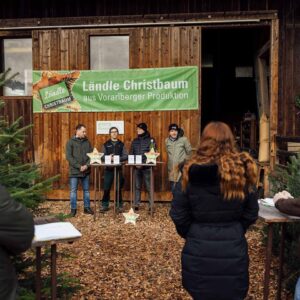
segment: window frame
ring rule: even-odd
[[[33,50],[33,41],[32,32],[27,31],[15,32],[1,32],[0,30],[0,73],[2,73],[5,71],[4,67],[4,55],[5,57],[4,48],[4,40],[13,39],[31,39],[32,43],[32,70],[34,69],[33,67],[34,63]],[[0,97],[5,100],[8,99],[28,99],[32,98],[32,94],[28,95],[8,95],[10,96],[4,95],[3,85],[0,88]],[[14,73],[10,73],[11,76]]]
[[[123,32],[119,34],[116,34],[108,32],[102,32],[90,34],[88,36],[88,66],[89,70],[94,70],[96,69],[91,69],[91,38],[94,37],[117,37],[124,36],[128,37],[128,69],[130,69],[131,68],[130,63],[130,50],[131,36],[131,32],[129,31],[127,32]],[[104,71],[109,69],[97,69],[100,71]]]

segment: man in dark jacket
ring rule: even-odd
[[[130,154],[135,155],[142,155],[142,163],[146,163],[146,158],[145,153],[149,152],[152,146],[156,151],[156,146],[155,141],[150,135],[147,129],[147,125],[144,123],[139,123],[137,126],[137,137],[133,140],[131,145]],[[135,194],[134,209],[139,210],[140,203],[141,199],[141,192],[142,180],[144,179],[145,188],[148,194],[148,200],[150,206],[150,167],[144,166],[137,166],[135,170]]]
[[[21,204],[12,199],[5,188],[0,185],[0,299],[11,300],[16,299],[17,279],[13,264],[10,259],[10,255],[16,255],[28,249],[31,245],[34,233],[34,229],[33,218],[30,212]]]
[[[125,147],[123,142],[118,139],[119,132],[117,127],[112,127],[109,129],[110,139],[103,144],[102,151],[100,151],[104,153],[104,157],[105,156],[111,155],[111,161],[113,161],[113,156],[118,155],[120,158],[120,162],[127,160],[128,154]],[[102,207],[100,211],[104,213],[109,210],[110,193],[111,187],[113,183],[114,179],[114,167],[106,167],[104,173],[104,192],[102,200]],[[119,181],[117,184],[117,192],[119,196],[119,205],[117,208],[119,212],[123,212],[123,207],[122,192],[121,190],[124,184],[124,178],[122,172],[122,167],[118,167],[117,170],[118,174],[117,179],[119,176]]]
[[[280,211],[286,214],[294,216],[299,216],[300,218],[300,199],[290,198],[285,199],[281,198],[282,199],[278,199],[275,203],[275,207]]]
[[[89,158],[86,154],[92,152],[92,147],[86,136],[87,134],[86,128],[84,124],[80,124],[76,126],[76,131],[75,135],[67,142],[66,149],[66,157],[69,163],[70,192],[71,212],[71,216],[75,217],[77,210],[77,196],[78,182],[80,178],[83,190],[84,206],[84,213],[89,214],[94,214],[90,207],[89,179],[90,170],[89,163]]]
[[[296,216],[300,217],[300,199],[298,198],[278,198],[281,197],[277,195],[282,193],[279,193],[274,196],[275,207],[281,212],[289,215]],[[300,300],[300,277],[299,277],[296,285],[294,299],[296,300]]]

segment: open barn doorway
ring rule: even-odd
[[[237,144],[244,150],[251,152],[255,158],[258,154],[258,139],[259,119],[264,111],[269,118],[270,109],[269,96],[270,28],[269,25],[260,27],[226,28],[203,28],[202,35],[202,82],[201,125],[202,129],[209,121],[222,121],[228,123],[235,134],[237,140]]]

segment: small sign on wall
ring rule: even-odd
[[[119,134],[124,134],[124,121],[117,121],[111,120],[113,121],[96,121],[96,134],[109,134],[109,129],[112,127],[117,127],[119,131]]]

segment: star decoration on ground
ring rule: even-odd
[[[89,153],[87,153],[87,155],[90,159],[90,165],[102,164],[101,163],[101,158],[104,154],[105,153],[101,153],[95,148],[94,147],[93,152]]]
[[[147,157],[146,164],[156,164],[156,158],[161,154],[157,152],[155,152],[155,151],[152,147],[149,152],[145,153],[146,159]]]
[[[125,218],[125,224],[130,223],[134,224],[135,226],[136,224],[136,220],[139,216],[139,214],[136,214],[133,209],[134,208],[130,208],[129,212],[125,213],[123,213],[123,215]]]

